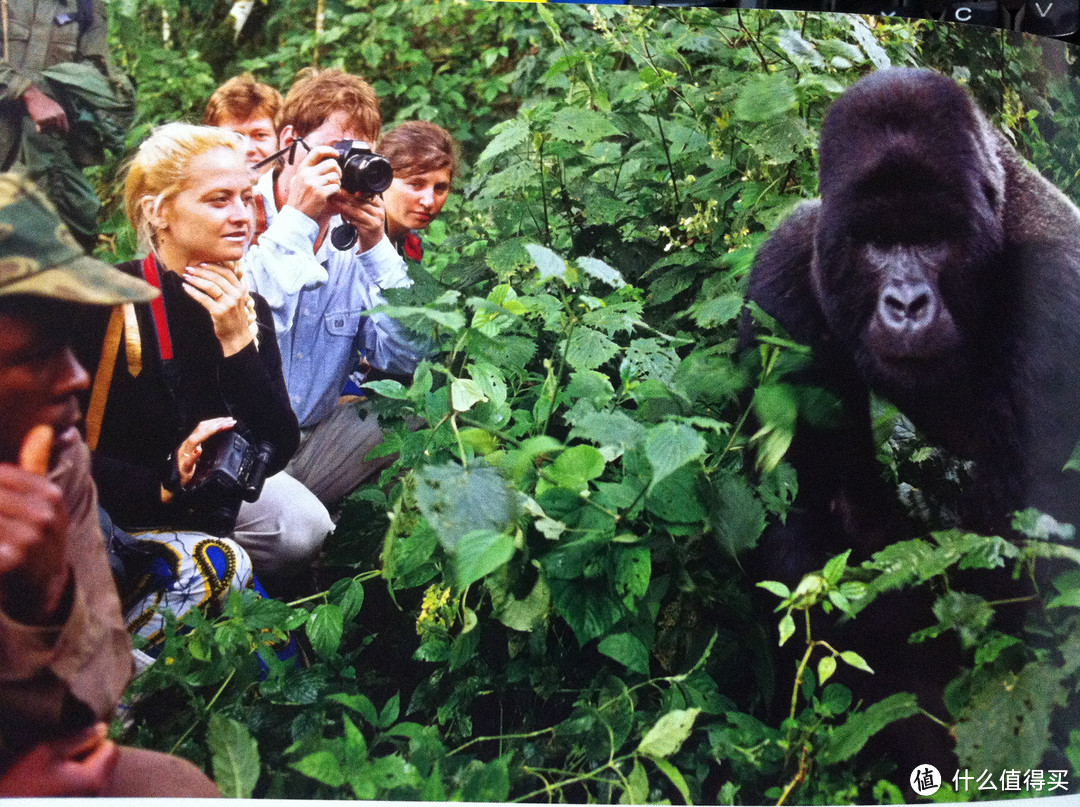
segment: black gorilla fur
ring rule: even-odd
[[[875,464],[867,402],[870,388],[898,406],[930,440],[973,462],[975,478],[961,517],[968,528],[1005,534],[1013,511],[1032,506],[1069,523],[1080,522],[1080,473],[1062,471],[1080,435],[1080,212],[1063,194],[1024,163],[955,82],[930,70],[888,69],[862,79],[833,104],[823,125],[820,149],[820,200],[803,204],[761,248],[751,275],[749,295],[795,338],[813,347],[816,362],[805,380],[836,392],[843,404],[843,427],[825,432],[802,425],[789,457],[799,472],[802,547],[792,549],[791,571],[814,569],[825,554],[854,545],[864,557],[893,535],[882,521],[896,497],[880,484],[881,472]]]
[[[788,458],[798,472],[800,493],[786,524],[771,526],[751,563],[753,574],[792,583],[836,553],[853,547],[852,562],[865,559],[888,542],[912,535],[875,458],[868,403],[870,389],[896,404],[929,439],[974,464],[960,519],[967,528],[1007,536],[1013,511],[1033,506],[1065,522],[1080,523],[1080,473],[1063,470],[1080,435],[1080,212],[1063,194],[1024,163],[958,84],[927,70],[889,69],[870,75],[849,88],[827,113],[820,144],[820,200],[803,204],[762,246],[751,274],[748,295],[797,340],[813,347],[813,364],[798,381],[832,390],[843,404],[839,426],[825,430],[800,421]],[[928,608],[914,615],[909,602],[903,613],[885,601],[864,613],[837,642],[863,653],[878,673],[864,683],[847,680],[868,703],[895,691],[916,690],[924,707],[944,717],[941,691],[964,660],[953,637],[911,647],[906,640],[911,631],[934,622]],[[907,720],[906,734],[894,734],[890,750],[901,766],[922,761],[946,767],[952,741],[938,728],[914,729]],[[746,316],[742,336],[743,348],[751,343],[751,319]]]

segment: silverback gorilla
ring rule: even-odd
[[[974,464],[974,478],[960,517],[967,528],[1006,535],[1013,510],[1032,506],[1070,523],[1080,523],[1080,473],[1062,471],[1080,437],[1080,212],[1060,191],[1027,166],[954,81],[928,70],[887,69],[858,81],[833,104],[823,125],[820,147],[820,200],[803,204],[761,248],[750,277],[749,296],[798,340],[813,347],[814,363],[802,381],[832,390],[842,402],[842,426],[824,431],[801,423],[788,457],[800,475],[798,514],[771,544],[773,570],[795,575],[819,567],[826,556],[852,546],[864,557],[898,535],[894,527],[895,495],[882,484],[871,435],[867,391],[872,390],[897,405],[929,439]]]
[[[913,536],[876,459],[869,410],[870,390],[895,403],[929,439],[974,464],[960,515],[963,527],[1008,536],[1013,511],[1033,506],[1067,523],[1080,523],[1080,472],[1062,471],[1080,437],[1080,212],[1061,192],[1026,165],[954,81],[926,70],[890,69],[871,74],[848,89],[828,110],[820,143],[820,200],[804,204],[763,244],[751,273],[748,296],[797,340],[812,347],[813,361],[798,382],[829,389],[841,401],[839,425],[827,429],[800,421],[787,458],[798,472],[799,494],[785,524],[773,524],[750,560],[751,574],[792,583],[849,547],[854,560],[865,560],[887,542]],[[910,646],[910,633],[933,622],[929,600],[893,600],[892,595],[874,604],[851,625],[825,626],[824,636],[864,655],[877,674],[847,681],[868,704],[899,691],[913,691],[932,714],[947,715],[941,693],[968,659],[953,635]],[[889,727],[874,742],[896,764],[901,782],[920,761],[948,768],[954,745],[945,730],[918,716]],[[1015,600],[1014,582],[1001,575],[965,579],[990,599]],[[1020,604],[996,617],[995,628],[1017,629],[1025,616]],[[745,316],[741,342],[750,344],[751,319]]]

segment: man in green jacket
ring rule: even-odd
[[[106,11],[102,0],[9,0],[0,6],[3,28],[3,62],[0,66],[0,170],[14,170],[27,176],[46,192],[84,249],[92,249],[97,240],[97,219],[100,202],[81,169],[104,161],[104,148],[119,149],[134,112],[133,94],[129,81],[113,67],[108,51]]]

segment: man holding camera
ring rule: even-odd
[[[79,409],[77,395],[89,386],[89,377],[71,350],[81,334],[79,324],[89,307],[148,300],[156,294],[150,286],[84,255],[48,203],[24,179],[0,174],[0,340],[0,547],[0,796],[217,796],[217,788],[189,762],[163,754],[117,746],[106,738],[106,725],[132,674],[130,640],[123,624],[98,519],[97,495],[90,473],[90,454],[78,431]]]
[[[380,134],[381,117],[374,91],[364,80],[341,71],[308,69],[301,73],[284,100],[279,134],[282,147],[295,146],[277,169],[263,176],[255,188],[259,237],[243,261],[248,278],[273,309],[287,387],[302,430],[301,447],[285,470],[305,484],[329,509],[334,507],[350,492],[389,463],[385,458],[365,462],[367,453],[384,440],[376,418],[352,404],[337,404],[341,388],[360,358],[383,375],[408,376],[414,371],[421,352],[400,323],[383,314],[361,314],[384,301],[382,290],[410,285],[404,262],[386,235],[383,202],[375,192],[352,192],[342,182],[342,163],[348,163],[349,144],[334,148],[345,141],[362,141],[372,147]],[[351,153],[363,155],[363,147],[353,143]]]

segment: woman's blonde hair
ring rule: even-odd
[[[219,128],[176,122],[157,127],[140,146],[128,165],[124,191],[127,215],[136,232],[141,248],[154,250],[154,229],[150,214],[156,214],[165,200],[179,191],[187,175],[190,162],[197,156],[218,147],[234,149],[243,162],[245,154],[242,138],[233,132]],[[153,202],[148,206],[144,203],[149,199]]]

